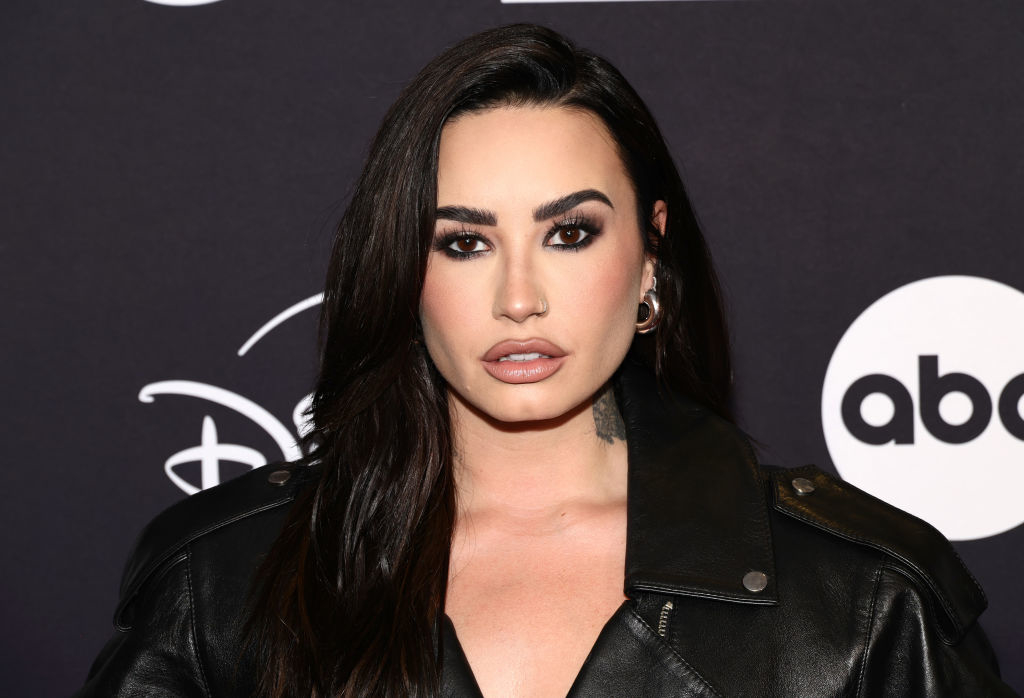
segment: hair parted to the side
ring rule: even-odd
[[[655,121],[635,91],[612,65],[547,28],[531,25],[514,25],[481,32],[455,45],[430,62],[405,89],[383,120],[349,205],[339,225],[329,266],[320,328],[321,366],[312,404],[313,428],[307,438],[316,480],[293,505],[285,527],[257,574],[246,638],[256,656],[260,696],[433,696],[440,690],[438,624],[443,611],[456,506],[446,387],[418,339],[419,303],[435,221],[438,145],[444,123],[459,115],[499,105],[546,105],[588,110],[601,118],[614,138],[637,195],[638,213],[648,253],[654,255],[663,316],[655,334],[638,336],[631,351],[642,356],[666,384],[729,417],[730,355],[718,286],[707,249],[677,171]],[[659,199],[667,203],[668,215],[663,237],[651,223],[653,204]]]

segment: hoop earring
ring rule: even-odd
[[[636,332],[640,334],[648,334],[656,329],[661,319],[661,311],[656,291],[657,281],[655,276],[651,289],[645,292],[643,301],[638,305],[638,319],[636,323]],[[646,306],[646,312],[644,312],[644,306]]]

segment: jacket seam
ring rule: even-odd
[[[189,602],[191,631],[196,662],[199,672],[199,676],[204,693],[208,698],[212,698],[212,694],[209,686],[202,656],[203,654],[200,646],[200,642],[196,617],[196,604],[192,581],[192,560],[191,547],[188,551],[186,570],[186,579]]]
[[[951,646],[955,646],[963,637],[966,632],[966,628],[959,629],[955,636],[950,636],[939,622],[936,626],[935,630],[941,641],[945,644]],[[918,590],[915,580],[907,575],[905,571],[895,566],[883,563],[882,568],[883,572],[889,572],[898,575],[908,583],[916,593]],[[937,615],[933,603],[927,594],[917,594],[925,608],[927,614]]]
[[[757,489],[759,506],[757,507],[758,515],[755,525],[762,540],[767,542],[768,560],[771,567],[770,573],[775,576],[775,559],[768,502],[763,496],[763,488],[758,485]],[[757,457],[752,444],[744,435],[741,441],[746,458],[746,465],[753,478],[755,484],[760,482],[761,471]]]
[[[953,555],[961,569],[971,581],[982,598],[988,601],[983,588],[957,551],[947,540],[946,546]],[[835,484],[840,490],[849,491],[846,481],[836,479]],[[864,493],[887,508],[894,509],[892,505],[868,493]],[[929,527],[935,530],[928,522],[923,522]]]
[[[734,602],[750,606],[773,606],[778,605],[778,600],[772,597],[754,598],[746,598],[735,595],[723,594],[697,589],[691,587],[643,583],[629,585],[629,591],[654,593],[673,596],[680,596]]]
[[[871,639],[874,628],[877,609],[878,594],[881,580],[883,565],[881,560],[875,572],[869,614],[869,618],[865,632],[862,652],[860,659],[860,667],[855,694],[858,697],[862,695]]]
[[[197,530],[188,532],[166,548],[164,552],[140,568],[138,573],[134,576],[126,586],[123,597],[125,603],[130,600],[159,568],[176,555],[176,553],[196,540],[214,531],[231,525],[240,521],[287,504],[294,500],[294,495],[288,495],[266,504],[248,509],[231,516],[220,519]]]
[[[173,571],[176,566],[183,563],[187,564],[188,552],[183,550],[179,555],[169,558],[161,569],[155,570],[152,576],[147,581],[154,585],[158,584]],[[115,610],[114,619],[114,627],[121,632],[127,632],[133,629],[135,623],[126,623],[122,622],[122,617],[127,611],[129,607],[135,600],[139,593],[136,593],[131,600],[121,600]]]
[[[944,611],[950,619],[958,635],[962,633],[963,629],[955,609],[946,598],[944,592],[927,572],[912,560],[870,539],[858,535],[851,529],[844,526],[834,525],[826,525],[816,519],[784,506],[779,506],[780,511],[788,516],[804,522],[823,531],[832,533],[851,541],[882,552],[906,565],[921,577],[927,586],[937,598]],[[971,577],[972,581],[977,585],[976,581]]]
[[[634,608],[630,608],[630,614],[645,627],[662,647],[666,648],[679,663],[697,680],[708,690],[715,696],[722,698],[720,693],[694,668],[684,659],[680,653],[660,636],[654,629]]]

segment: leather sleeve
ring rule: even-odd
[[[142,696],[209,697],[210,693],[197,649],[190,571],[190,554],[186,547],[146,583],[132,602],[118,627],[93,664],[86,683],[77,694],[77,698]]]
[[[1000,678],[995,656],[981,628],[976,622],[957,639],[946,637],[932,620],[936,614],[928,607],[929,597],[918,592],[917,587],[899,566],[882,565],[878,572],[872,606],[872,614],[857,695],[866,697],[925,696],[930,698],[999,697],[1017,695]]]

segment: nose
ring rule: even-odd
[[[543,286],[530,260],[523,258],[507,259],[500,269],[495,295],[493,312],[495,319],[507,318],[517,323],[521,323],[534,316],[540,317],[548,313],[548,304],[543,291]]]

